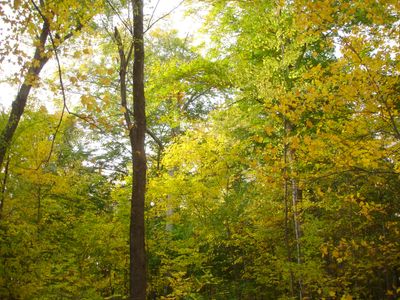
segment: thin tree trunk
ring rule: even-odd
[[[294,227],[296,242],[297,256],[297,260],[298,264],[302,264],[301,255],[301,249],[300,244],[301,232],[300,225],[298,208],[297,206],[301,199],[301,195],[300,197],[301,192],[299,191],[296,179],[291,179],[292,187],[292,197],[293,213]]]
[[[37,224],[41,223],[40,222],[41,216],[41,188],[39,185],[37,193]]]
[[[36,47],[34,55],[24,81],[19,90],[15,100],[13,101],[11,110],[7,124],[0,134],[0,170],[2,170],[3,162],[6,154],[25,108],[29,94],[33,84],[37,79],[42,69],[49,59],[49,58],[45,53],[45,45],[50,32],[48,22],[44,22],[39,39],[39,45]]]
[[[146,268],[145,245],[145,231],[144,212],[146,179],[146,163],[145,144],[146,122],[145,107],[144,84],[144,50],[143,27],[143,0],[133,0],[134,26],[134,54],[133,77],[133,102],[134,100],[133,113],[134,117],[132,154],[133,170],[131,209],[130,238],[130,296],[131,300],[146,300]]]
[[[302,235],[301,230],[301,225],[299,217],[298,204],[302,199],[302,193],[298,186],[296,178],[291,177],[290,179],[291,185],[293,220],[295,239],[296,244],[297,264],[300,265],[302,264],[301,251],[301,246],[300,239]],[[287,168],[286,165],[287,163],[289,168],[293,173],[293,164],[295,161],[295,149],[289,149],[289,145],[287,143],[285,146],[285,168]],[[288,136],[293,130],[293,126],[289,121],[285,119],[284,123],[285,131],[285,135]],[[298,290],[300,300],[303,299],[303,290],[302,279],[300,275],[298,279],[299,292]],[[285,181],[286,204],[287,204],[288,180],[290,176],[286,176]],[[284,170],[287,172],[287,169]]]
[[[292,260],[292,253],[289,241],[289,204],[288,197],[289,191],[288,187],[287,168],[287,146],[285,143],[284,150],[284,160],[285,164],[284,175],[284,207],[285,229],[285,246],[287,250],[287,260],[289,264],[293,261]],[[289,265],[290,279],[289,277],[290,292],[292,297],[294,297],[294,289],[293,285],[294,279],[294,275],[291,266]]]
[[[302,234],[301,233],[301,227],[299,217],[298,207],[298,203],[301,202],[301,192],[298,187],[297,180],[293,178],[291,179],[292,187],[292,198],[293,214],[293,218],[295,235],[296,243],[297,257],[297,261],[298,265],[302,265],[301,252],[301,248],[300,239]],[[300,277],[298,278],[299,290],[299,299],[301,300],[303,297],[303,291],[302,278]]]
[[[10,156],[8,155],[5,167],[4,175],[2,185],[1,191],[0,208],[0,220],[2,219],[3,209],[4,205],[6,188],[8,176],[9,166],[10,160]]]
[[[288,146],[285,140],[284,149],[284,203],[284,207],[285,229],[285,244],[287,251],[287,260],[290,265],[292,261],[292,254],[291,247],[289,241],[289,200],[288,202],[289,195],[288,180],[289,182],[288,175]],[[294,297],[294,285],[293,287],[294,277],[292,268],[289,264],[290,279],[290,292],[292,297]],[[285,138],[289,130],[288,129],[287,120],[285,118],[284,122],[285,134]]]

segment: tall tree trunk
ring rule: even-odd
[[[5,156],[24,111],[31,88],[34,83],[38,78],[40,72],[49,59],[49,58],[45,53],[45,45],[50,32],[48,22],[44,22],[39,39],[39,44],[35,50],[34,56],[30,64],[28,71],[15,99],[12,104],[12,107],[7,124],[2,131],[0,135],[0,171],[2,168]]]
[[[132,193],[131,204],[130,239],[130,296],[131,300],[146,300],[146,269],[145,246],[145,231],[144,212],[146,179],[146,162],[145,145],[146,121],[145,108],[144,85],[144,59],[143,16],[143,0],[133,0],[134,24],[134,54],[133,79],[134,125],[132,129],[133,137],[132,153],[133,171]]]

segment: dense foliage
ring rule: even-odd
[[[146,140],[148,173],[146,196],[147,299],[396,299],[400,297],[400,6],[398,1],[205,0],[194,4],[209,12],[204,27],[210,35],[206,46],[194,46],[192,37],[180,38],[176,32],[153,27],[146,34],[145,78],[148,134]],[[121,105],[119,49],[129,52],[131,45],[129,12],[124,1],[68,1],[70,5],[43,4],[55,20],[50,26],[52,32],[66,32],[78,22],[85,25],[68,42],[69,46],[45,44],[48,58],[55,58],[52,52],[57,51],[64,67],[53,75],[38,75],[33,86],[41,91],[32,95],[4,159],[0,180],[0,299],[129,299],[129,218],[132,175],[128,134],[124,121],[133,108]],[[0,13],[16,44],[34,40],[41,27],[40,16],[29,8],[30,2],[20,0],[8,8],[22,12],[17,17],[0,8]],[[22,69],[9,81],[23,83],[29,55],[7,42],[2,52]],[[132,91],[132,65],[127,65],[127,90]],[[6,127],[7,115],[5,110],[1,115],[1,128]],[[59,74],[67,101],[61,100]],[[113,34],[115,26],[119,26],[120,40]],[[49,104],[39,100],[46,94]]]

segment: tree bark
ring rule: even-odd
[[[0,135],[0,171],[2,170],[4,159],[20,120],[26,106],[27,100],[34,81],[36,81],[42,69],[49,59],[48,55],[45,55],[45,45],[50,32],[48,22],[44,22],[39,39],[39,45],[36,47],[34,55],[24,81],[19,90],[15,100],[13,101],[11,110],[8,121]]]
[[[144,84],[144,50],[143,27],[143,0],[133,0],[134,24],[134,54],[133,77],[133,104],[134,125],[131,130],[133,137],[132,153],[133,173],[130,230],[130,300],[146,300],[146,268],[145,245],[145,231],[144,212],[146,179],[146,163],[145,144],[146,122],[145,107]]]
[[[8,156],[5,167],[4,174],[1,191],[0,206],[0,220],[2,219],[4,203],[6,196],[6,188],[8,176],[9,166],[10,160],[10,156]]]
[[[292,268],[290,264],[292,261],[292,253],[290,244],[289,239],[289,211],[288,194],[289,196],[288,179],[287,164],[288,158],[287,160],[288,154],[288,146],[285,140],[284,151],[284,166],[285,164],[284,171],[284,215],[285,221],[284,219],[285,225],[285,245],[287,252],[287,260],[289,264],[289,271],[290,273],[289,284],[291,296],[293,299],[294,295],[294,289],[293,284],[294,280],[294,276]],[[286,132],[286,127],[287,129],[286,122],[287,122],[285,119],[285,134]]]
[[[300,241],[302,234],[301,229],[300,214],[298,209],[298,205],[302,200],[302,192],[298,185],[298,182],[296,178],[289,176],[290,177],[285,179],[287,185],[287,181],[289,178],[291,183],[292,201],[293,220],[295,239],[296,245],[297,261],[298,265],[302,265],[301,250],[301,246]],[[285,144],[285,168],[288,167],[293,173],[295,158],[295,149],[289,149],[289,145]],[[288,136],[293,130],[293,126],[285,117],[284,123],[285,131],[285,135]],[[303,299],[303,287],[301,275],[299,275],[298,282],[299,289],[298,294],[298,299],[301,300]]]

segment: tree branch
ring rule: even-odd
[[[160,0],[158,0],[152,12],[152,14],[148,22],[147,28],[148,27],[150,27],[150,25],[155,13],[160,2]]]
[[[158,145],[161,150],[165,149],[164,148],[164,146],[161,140],[148,128],[146,128],[146,132]]]
[[[106,0],[106,1],[111,8],[115,13],[121,22],[124,26],[130,33],[132,36],[133,34],[133,29],[125,22],[120,14],[113,4],[112,4],[110,0]]]
[[[144,31],[144,34],[148,32],[153,26],[161,20],[165,18],[171,14],[178,8],[182,5],[185,0],[182,0],[179,4],[172,9],[170,11],[158,18],[152,23],[149,22],[148,26],[147,27]]]

